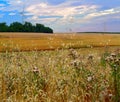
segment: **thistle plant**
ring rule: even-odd
[[[81,51],[85,49],[68,49],[60,49],[62,50],[48,51],[42,51],[20,52],[10,52],[6,51],[5,53],[0,53],[0,98],[1,102],[5,101],[10,102],[65,102],[119,102],[120,90],[120,82],[119,80],[120,76],[119,71],[120,67],[120,54],[118,53],[113,54],[115,53],[110,54],[109,52],[102,53],[97,50],[97,52],[91,54],[91,51],[87,50],[88,51]],[[110,68],[108,67],[108,63],[112,67]],[[111,76],[111,72],[113,72],[113,77]],[[115,79],[114,82],[114,87],[113,84],[113,79]],[[102,54],[103,55],[102,59],[100,59]],[[105,60],[102,62],[101,64],[101,60]],[[105,64],[105,67],[102,65]]]
[[[106,57],[106,60],[107,62],[110,66],[112,70],[112,74],[114,82],[114,93],[115,97],[114,98],[115,102],[120,102],[120,53],[115,54],[117,53],[111,53],[110,55]]]

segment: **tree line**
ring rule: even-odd
[[[24,24],[18,22],[14,22],[9,25],[9,26],[4,22],[2,23],[0,23],[0,32],[31,32],[44,33],[53,33],[53,31],[50,27],[46,27],[42,24],[36,23],[36,25],[31,25],[33,24],[29,22],[25,22]]]

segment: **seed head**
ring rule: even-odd
[[[92,60],[94,57],[94,56],[90,54],[89,56],[88,54],[88,60]]]
[[[69,56],[70,56],[74,59],[78,58],[78,54],[74,49],[70,49],[70,51]]]
[[[75,60],[71,62],[71,65],[75,66],[73,67],[78,67],[80,63],[79,60]]]
[[[92,76],[88,76],[90,77],[87,77],[87,81],[89,82],[92,81],[93,77]]]
[[[110,63],[115,60],[114,59],[112,56],[111,56],[109,56],[104,59],[109,63]]]
[[[116,65],[120,65],[120,59],[116,59],[115,62]]]
[[[39,73],[38,67],[35,66],[33,69],[34,74],[35,73]]]
[[[112,57],[116,57],[116,54],[115,53],[111,53],[111,54]]]

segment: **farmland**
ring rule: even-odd
[[[37,50],[45,50],[65,48],[74,48],[89,47],[93,47],[110,46],[116,46],[120,45],[120,35],[118,34],[74,34],[76,33],[70,34],[49,34],[25,33],[1,33],[0,36],[0,51],[3,51],[7,49],[12,50],[18,50],[27,51],[36,49]]]
[[[36,34],[31,33],[27,34],[17,33],[1,33],[0,36],[0,80],[0,99],[4,102],[119,102],[120,94],[120,79],[119,81],[120,73],[119,75],[120,69],[120,35],[116,34],[51,34],[53,35],[47,34]]]

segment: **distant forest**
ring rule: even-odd
[[[31,32],[44,33],[53,33],[53,31],[50,27],[46,27],[42,24],[36,23],[36,25],[31,25],[33,24],[29,22],[25,22],[24,24],[18,22],[14,22],[9,25],[9,26],[5,23],[0,23],[0,32]]]

